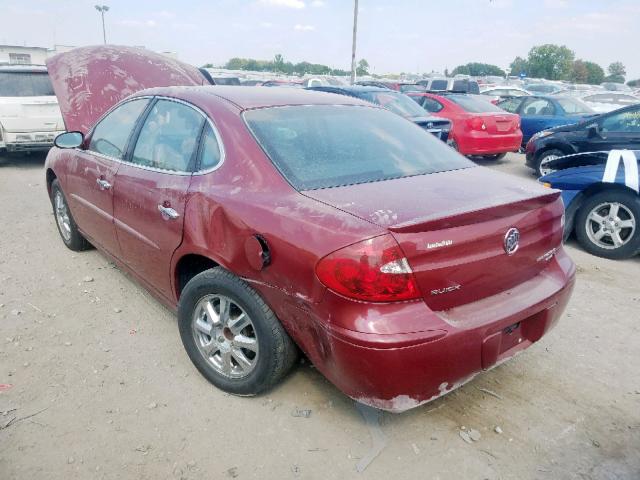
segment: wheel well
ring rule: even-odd
[[[46,176],[47,188],[49,195],[51,195],[51,187],[52,183],[57,177],[53,171],[53,170],[49,168],[46,172]]]
[[[549,145],[537,152],[535,157],[536,161],[540,159],[544,154],[550,150],[558,150],[562,152],[566,155],[568,155],[572,153],[573,152],[568,152],[567,149],[561,146],[555,145]]]
[[[207,257],[196,254],[188,254],[179,259],[175,269],[176,293],[179,300],[182,291],[188,282],[196,275],[204,271],[219,266],[216,262]]]

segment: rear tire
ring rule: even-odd
[[[54,179],[51,185],[51,200],[57,227],[61,238],[66,247],[73,251],[82,251],[91,248],[91,244],[85,239],[79,231],[70,210],[65,196],[57,179]]]
[[[576,236],[579,242],[588,252],[601,257],[611,259],[625,259],[633,256],[640,252],[640,198],[636,193],[619,190],[609,190],[595,194],[584,201],[576,215],[575,226]]]
[[[545,164],[557,158],[565,155],[565,153],[558,149],[550,149],[542,153],[537,160],[535,166],[535,171],[538,177],[541,177],[547,174],[551,173],[555,170],[545,166]]]
[[[220,389],[231,394],[247,396],[255,395],[274,386],[287,374],[297,359],[297,348],[273,312],[254,289],[241,279],[221,267],[215,267],[197,275],[189,281],[182,292],[178,306],[179,331],[185,350],[198,371],[211,383]]]

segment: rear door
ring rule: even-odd
[[[553,126],[553,116],[557,113],[553,103],[543,98],[532,97],[525,99],[520,108],[520,115],[522,120],[523,132],[523,143],[527,142],[534,134]]]
[[[171,298],[170,259],[182,241],[185,205],[197,154],[199,140],[205,119],[202,113],[189,105],[176,100],[159,98],[151,107],[142,125],[126,162],[118,169],[114,194],[114,214],[117,237],[121,248],[124,261],[146,282],[167,298]]]
[[[72,158],[67,167],[66,181],[64,186],[73,216],[80,229],[89,237],[90,241],[98,244],[112,255],[120,256],[119,246],[116,239],[113,221],[113,195],[115,184],[115,175],[127,149],[127,145],[138,120],[149,103],[149,98],[139,98],[124,103],[116,108],[101,120],[86,140],[87,149],[75,149],[71,154]]]

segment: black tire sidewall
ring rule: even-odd
[[[605,258],[618,260],[629,258],[640,252],[640,229],[638,223],[640,220],[640,196],[634,192],[619,190],[606,190],[595,194],[585,199],[576,215],[575,224],[575,231],[577,239],[584,249],[590,253]],[[587,234],[585,225],[588,214],[597,205],[606,202],[615,202],[623,204],[631,210],[636,220],[636,228],[633,238],[625,245],[617,249],[611,250],[604,249],[592,243]]]
[[[284,353],[274,334],[274,327],[282,329],[282,334],[287,335],[273,313],[248,284],[219,266],[196,275],[187,285],[182,293],[178,306],[178,320],[180,334],[185,350],[200,373],[214,385],[224,391],[238,395],[254,395],[270,387],[275,382],[274,373],[276,369],[277,355]],[[258,341],[259,355],[257,364],[247,377],[236,379],[224,377],[213,369],[197,348],[192,331],[191,323],[195,308],[200,299],[211,294],[223,294],[238,304],[251,318]]]

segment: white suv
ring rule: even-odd
[[[52,146],[54,138],[65,130],[60,110],[45,66],[21,65],[0,65],[0,153],[6,151],[10,152],[25,151],[46,150]]]

